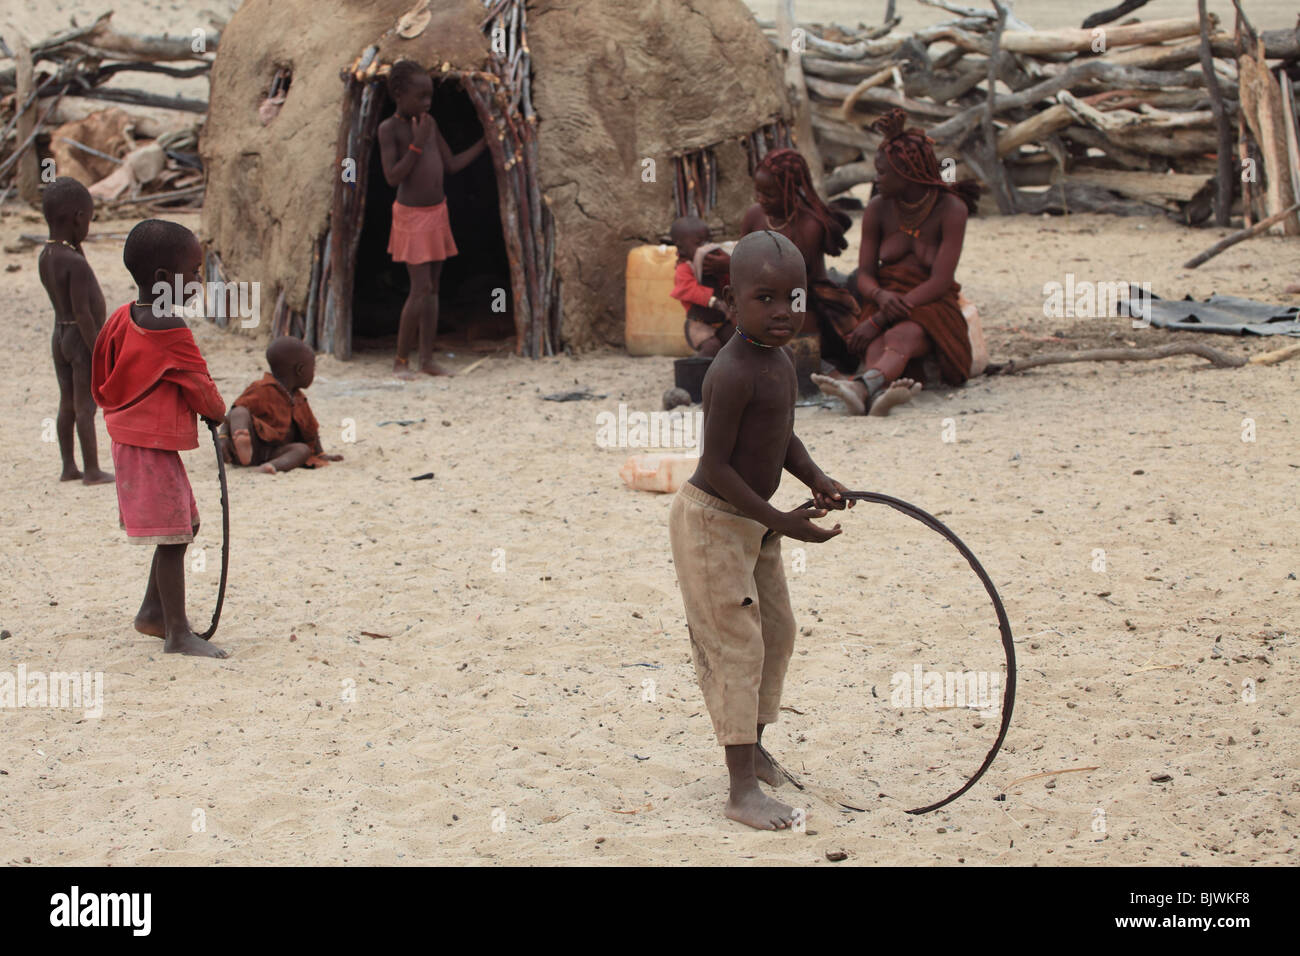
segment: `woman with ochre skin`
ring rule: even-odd
[[[979,188],[972,180],[954,184],[942,180],[932,142],[920,129],[904,129],[905,115],[897,108],[871,125],[885,136],[875,158],[876,173],[875,194],[863,214],[857,290],[865,305],[857,323],[843,338],[843,344],[859,361],[852,377],[812,376],[823,393],[842,399],[853,414],[883,415],[921,390],[920,382],[901,377],[911,361],[931,356],[937,359],[944,382],[955,386],[967,380],[971,364],[970,334],[958,303],[959,286],[953,278],[961,254],[967,217],[975,208]]]
[[[768,229],[782,234],[792,241],[804,258],[808,284],[801,335],[820,334],[823,356],[828,344],[836,344],[854,325],[860,308],[851,292],[836,284],[827,274],[825,255],[838,256],[847,246],[845,233],[851,222],[847,215],[828,206],[816,192],[806,160],[794,149],[778,149],[767,153],[756,167],[754,174],[755,203],[746,213],[742,221],[742,234]]]

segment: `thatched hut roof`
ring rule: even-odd
[[[400,58],[414,59],[435,74],[481,84],[488,136],[504,130],[508,169],[511,142],[547,207],[524,226],[538,240],[533,246],[540,285],[544,251],[552,255],[557,309],[543,309],[537,320],[563,317],[549,348],[564,342],[578,349],[621,341],[624,261],[631,245],[658,240],[675,214],[673,156],[711,147],[716,174],[714,221],[736,229],[751,191],[742,139],[763,127],[789,118],[789,106],[770,46],[741,0],[668,0],[640,6],[609,0],[542,0],[526,3],[525,73],[532,77],[522,104],[502,56],[494,56],[484,25],[489,13],[511,6],[503,0],[431,0],[427,26],[412,39],[400,37],[394,27],[411,8],[411,0],[348,0],[321,8],[304,0],[246,0],[225,29],[213,71],[209,115],[201,143],[209,184],[203,219],[204,237],[229,280],[261,281],[264,303],[283,298],[283,312],[309,317],[315,282],[323,290],[330,276],[312,268],[314,259],[346,254],[346,243],[322,251],[322,240],[341,208],[340,165],[356,123],[358,88],[382,81],[383,69]],[[277,69],[291,69],[291,87],[277,118],[263,127],[257,110]],[[643,181],[644,159],[655,160],[655,182]],[[530,127],[521,111],[530,98],[535,117]],[[333,340],[334,351],[346,354],[350,346]],[[315,310],[318,324],[326,320],[322,303]],[[501,184],[516,182],[498,168]]]

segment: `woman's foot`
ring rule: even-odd
[[[810,376],[811,381],[818,386],[819,390],[827,396],[841,400],[846,406],[850,414],[861,415],[866,414],[869,398],[869,394],[865,386],[858,381],[834,379],[827,375],[817,373]]]
[[[914,395],[919,393],[922,389],[922,385],[914,380],[903,378],[899,378],[877,396],[871,404],[868,414],[875,417],[882,417],[888,414],[892,408],[910,401]]]

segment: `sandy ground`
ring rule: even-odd
[[[51,319],[31,248],[0,255],[9,347],[0,354],[0,629],[0,674],[56,670],[103,674],[103,717],[74,709],[0,709],[0,862],[45,864],[558,863],[826,863],[828,851],[846,851],[848,864],[1293,864],[1300,793],[1295,711],[1300,442],[1293,413],[1300,363],[1207,372],[1195,358],[1128,366],[1064,366],[925,395],[887,420],[849,420],[829,408],[801,407],[796,428],[820,464],[849,485],[910,499],[948,522],[978,554],[1002,594],[1016,638],[1021,671],[1011,733],[989,775],[957,803],[924,818],[901,812],[948,794],[978,766],[996,734],[997,715],[891,706],[891,677],[913,670],[1002,672],[994,615],[974,576],[938,537],[888,510],[860,508],[842,519],[846,533],[826,546],[786,546],[791,593],[802,630],[770,748],[811,790],[780,792],[810,812],[806,834],[754,833],[721,817],[726,777],[689,663],[684,618],[667,549],[667,497],[625,490],[616,474],[628,451],[597,446],[599,412],[657,409],[672,360],[608,354],[531,362],[497,355],[460,380],[395,384],[378,353],[344,364],[322,357],[311,397],[329,446],[347,459],[320,473],[230,474],[234,559],[218,643],[233,653],[225,662],[176,659],[131,629],[150,554],[118,531],[113,489],[58,483],[58,448],[41,437],[58,397],[48,354]],[[1113,319],[1044,318],[1042,285],[1065,278],[1146,281],[1162,296],[1227,292],[1294,304],[1280,289],[1300,277],[1300,244],[1259,238],[1188,274],[1176,266],[1222,233],[1161,222],[1079,217],[973,221],[958,278],[984,314],[994,358],[1107,342],[1165,343],[1173,337]],[[208,446],[184,454],[204,520],[188,582],[192,619],[206,623],[216,591],[220,526],[216,468]],[[195,333],[227,400],[262,372],[261,343],[198,323]],[[86,245],[112,309],[132,293],[116,240]],[[3,245],[43,227],[11,202],[0,218]],[[119,3],[121,25],[147,30],[159,5]],[[582,385],[605,398],[557,405],[540,396]],[[1208,343],[1240,355],[1283,344],[1213,338]],[[806,496],[791,478],[775,499],[790,508]],[[1182,4],[1156,0],[1149,16],[1182,13]],[[107,221],[95,233],[124,233],[132,223]],[[1017,7],[1036,26],[1046,4]],[[858,7],[837,2],[833,16],[853,20]],[[457,353],[446,361],[462,368],[481,356]]]
[[[374,352],[346,365],[324,357],[310,395],[331,446],[348,458],[320,473],[231,473],[234,566],[218,642],[234,653],[224,663],[167,657],[130,627],[149,557],[117,531],[113,490],[57,483],[57,447],[40,439],[58,397],[47,354],[50,321],[31,250],[4,256],[10,346],[0,359],[0,459],[6,462],[0,540],[6,586],[0,601],[0,670],[103,672],[103,717],[68,708],[1,712],[0,766],[16,799],[0,804],[0,861],[41,863],[820,862],[833,849],[860,863],[1283,863],[1295,854],[1296,769],[1297,427],[1291,416],[1300,363],[1205,372],[1193,358],[1148,365],[1060,367],[925,396],[887,420],[848,420],[829,408],[800,408],[797,428],[819,463],[848,484],[911,499],[949,522],[987,566],[1008,607],[1022,670],[1008,743],[985,781],[951,807],[921,819],[900,812],[944,796],[974,770],[992,741],[998,718],[966,710],[894,709],[888,691],[895,672],[1002,670],[994,616],[974,577],[936,536],[883,509],[849,514],[842,538],[786,557],[801,636],[787,686],[788,713],[767,734],[776,755],[810,783],[808,834],[756,834],[721,818],[724,773],[693,677],[666,536],[667,497],[625,490],[616,475],[627,451],[597,447],[599,411],[654,409],[671,376],[670,360],[609,354],[532,362],[496,356],[462,379],[395,385]],[[988,317],[995,359],[1027,352],[1052,335],[1164,342],[1167,333],[1131,330],[1120,320],[1044,319],[1041,286],[1064,275],[1149,281],[1162,294],[1234,292],[1282,301],[1278,287],[1300,273],[1300,246],[1272,237],[1233,249],[1189,277],[1173,266],[1213,237],[1162,223],[1081,218],[974,221],[959,277]],[[185,454],[204,519],[205,570],[189,574],[192,618],[206,621],[216,588],[220,530],[215,465],[207,447]],[[202,323],[195,333],[227,398],[260,373],[260,346]],[[111,304],[130,295],[117,241],[87,245]],[[563,405],[540,397],[578,384],[607,397]],[[5,243],[37,226],[12,211],[2,222]],[[1214,344],[1243,355],[1278,343],[1215,339]],[[791,478],[776,499],[792,507],[804,492]],[[1256,441],[1243,442],[1243,419],[1255,421]]]

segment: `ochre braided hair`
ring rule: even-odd
[[[904,129],[906,114],[900,108],[894,108],[871,124],[871,128],[884,136],[880,148],[890,165],[900,176],[911,182],[943,189],[962,199],[971,213],[975,211],[980,187],[973,179],[951,184],[942,178],[933,142],[924,131],[918,128]]]
[[[823,251],[826,255],[837,256],[844,251],[848,244],[845,234],[852,222],[848,215],[827,205],[816,192],[807,162],[796,149],[782,148],[767,153],[756,166],[755,171],[763,170],[773,177],[782,195],[782,208],[792,216],[798,209],[808,213],[822,225],[824,234]]]

